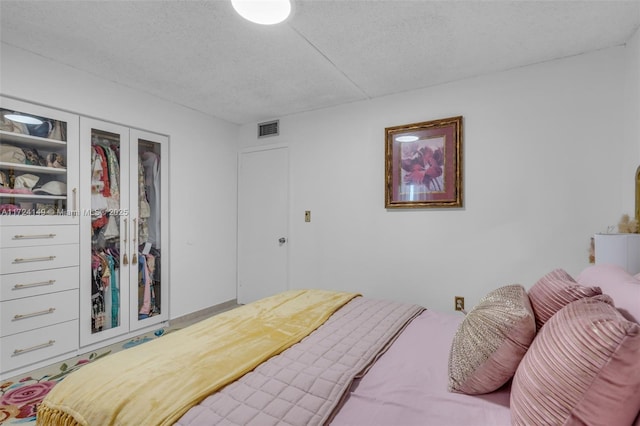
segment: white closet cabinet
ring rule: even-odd
[[[79,116],[7,97],[0,97],[0,331],[0,377],[15,375],[27,369],[32,369],[71,355],[78,349],[79,237],[78,192],[79,185],[78,154]]]
[[[168,258],[166,248],[168,244],[168,196],[167,137],[88,118],[80,117],[80,171],[82,184],[80,196],[82,214],[80,218],[80,342],[82,347],[94,345],[117,337],[121,339],[135,331],[156,325],[168,319]]]

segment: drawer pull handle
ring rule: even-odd
[[[57,256],[45,256],[45,257],[25,258],[15,258],[13,263],[39,262],[37,261],[50,261],[54,260]]]
[[[52,238],[56,237],[56,234],[47,234],[29,235],[25,235],[17,234],[19,235],[14,235],[13,239],[17,240],[26,239],[39,239]]]
[[[42,286],[50,285],[54,284],[56,280],[50,280],[46,281],[38,282],[26,284],[15,284],[13,288],[15,290],[23,289],[28,288]]]
[[[23,353],[32,351],[45,348],[51,346],[55,343],[55,340],[49,340],[48,342],[33,346],[28,348],[20,349],[15,349],[13,353],[14,356],[19,355]]]
[[[13,319],[14,321],[37,316],[49,314],[53,313],[56,309],[54,308],[50,308],[45,310],[31,313],[27,314],[16,314]]]

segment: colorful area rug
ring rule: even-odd
[[[23,425],[29,423],[35,424],[37,407],[52,388],[71,373],[85,365],[108,355],[155,339],[177,329],[168,327],[156,330],[127,341],[112,345],[95,352],[88,353],[42,369],[36,370],[23,377],[14,378],[0,383],[0,425]]]

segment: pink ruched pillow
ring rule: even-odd
[[[618,265],[610,264],[599,264],[588,267],[579,274],[576,280],[580,284],[586,286],[596,286],[601,288],[603,294],[610,295],[616,307],[626,319],[640,323],[640,274],[637,276],[633,276],[622,267]]]
[[[605,295],[577,300],[567,305],[553,316],[538,333],[515,373],[511,389],[510,404],[512,425],[586,424],[593,425],[631,425],[640,409],[640,325],[625,319],[611,304],[611,299]]]
[[[521,360],[535,336],[536,330],[534,315],[525,288],[520,285],[509,285],[491,291],[468,313],[456,332],[450,349],[448,369],[449,375],[449,390],[453,392],[472,394],[482,394],[495,391],[512,378]]]
[[[536,325],[538,330],[559,310],[569,303],[582,298],[595,296],[602,293],[599,287],[585,287],[577,283],[567,272],[562,269],[556,269],[539,279],[530,289],[528,294],[536,319]]]

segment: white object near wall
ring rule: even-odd
[[[595,247],[595,264],[614,264],[619,265],[632,274],[636,274],[640,273],[640,234],[596,234],[594,239]]]

